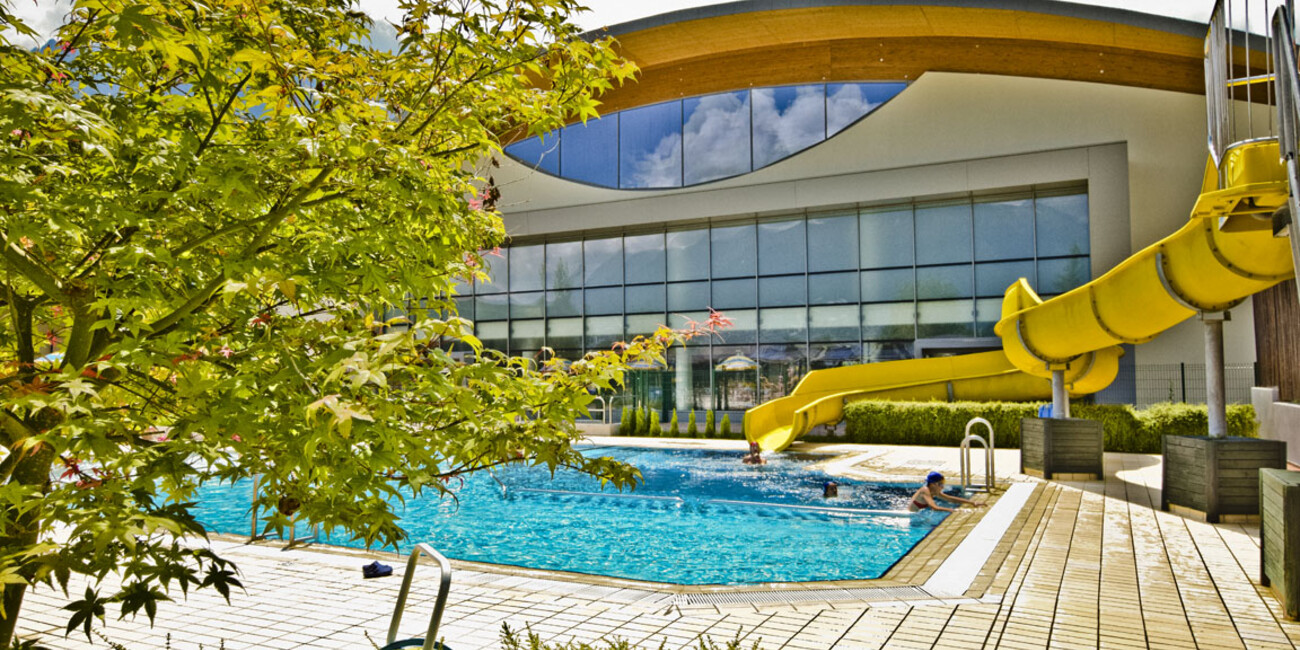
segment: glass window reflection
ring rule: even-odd
[[[679,101],[626,110],[620,114],[619,142],[620,146],[620,188],[657,188],[680,187],[682,183],[682,107]]]
[[[557,356],[571,360],[575,360],[573,356],[565,356],[558,354],[561,349],[581,349],[583,345],[583,318],[552,318],[547,320],[547,346],[557,350]]]
[[[499,322],[479,322],[475,324],[476,335],[487,349],[508,352],[509,340],[509,325],[506,321]]]
[[[1003,296],[1008,288],[1022,277],[1028,279],[1031,287],[1037,287],[1035,276],[1035,267],[1033,262],[1012,262],[981,264],[976,265],[976,292],[979,297],[998,297]]]
[[[977,261],[1033,258],[1034,254],[1034,208],[1032,199],[1027,199],[974,203],[975,257]]]
[[[619,115],[615,114],[599,119],[590,119],[584,124],[580,122],[572,124],[562,129],[560,141],[561,175],[565,178],[606,187],[618,187],[618,154]]]
[[[583,258],[584,280],[586,286],[604,286],[621,284],[623,280],[623,253],[622,246],[623,242],[621,238],[588,240],[583,243]]]
[[[773,278],[760,278],[758,291],[760,306],[767,307],[792,306],[800,306],[806,304],[806,286],[808,282],[806,276],[802,275]],[[715,283],[715,296],[719,295]]]
[[[667,246],[667,280],[674,281],[706,279],[709,275],[709,231],[705,229],[668,232],[666,236]]]
[[[1088,282],[1090,278],[1089,257],[1074,257],[1058,259],[1038,260],[1038,278],[1039,286],[1035,288],[1040,295],[1053,295],[1067,292]]]
[[[602,350],[609,349],[614,343],[624,340],[623,331],[623,316],[601,316],[599,317],[587,317],[585,323],[585,347],[589,350]]]
[[[911,340],[916,338],[915,321],[915,302],[899,302],[862,305],[862,335],[864,339],[874,340],[903,339]]]
[[[860,311],[858,307],[853,305],[813,307],[809,309],[809,340],[815,342],[826,342],[851,340],[856,342],[860,335]]]
[[[544,292],[528,292],[524,293],[509,293],[510,315],[511,319],[528,318],[542,318],[545,314]]]
[[[805,308],[776,308],[759,310],[759,342],[766,343],[805,342],[807,333],[807,313]]]
[[[821,141],[826,138],[825,90],[823,85],[810,85],[772,88],[754,89],[751,93],[753,108],[753,152],[755,169],[769,165]]]
[[[859,223],[860,239],[860,255],[862,268],[869,269],[903,266],[911,266],[914,262],[915,237],[913,212],[910,208],[862,212]]]
[[[715,280],[712,284],[712,299],[709,306],[717,310],[725,310],[743,308],[756,308],[757,295],[756,280],[752,279]]]
[[[906,88],[906,83],[847,83],[843,84],[826,84],[826,109],[827,137],[834,135],[871,112]]]
[[[701,282],[673,283],[668,285],[667,292],[668,311],[673,312],[708,309],[710,302],[710,290],[708,281]]]
[[[505,320],[509,317],[508,298],[507,294],[490,294],[475,296],[475,313],[478,321]]]
[[[623,242],[625,261],[625,281],[629,283],[663,282],[665,278],[665,237],[663,233],[650,234],[624,237]]]
[[[509,259],[510,249],[502,249],[496,253],[484,251],[481,255],[484,266],[484,271],[488,276],[487,280],[475,279],[475,290],[476,294],[500,293],[507,290],[509,275]]]
[[[806,266],[805,223],[804,219],[758,223],[758,259],[760,275],[779,275],[805,272]]]
[[[531,137],[509,145],[504,149],[506,153],[527,165],[554,175],[559,175],[559,138],[554,134],[550,134],[544,139],[537,137]]]
[[[623,289],[618,287],[594,288],[585,290],[585,314],[590,316],[601,315],[621,314],[624,310],[623,297]]]
[[[973,300],[965,300],[923,302],[918,304],[918,317],[917,338],[948,337],[969,337],[973,335]]]
[[[756,274],[757,260],[756,227],[752,224],[711,228],[712,277],[717,278],[752,276]]]
[[[539,349],[545,345],[545,320],[515,320],[510,323],[510,335],[513,353],[518,354],[522,351]]]
[[[631,313],[657,312],[661,313],[666,310],[665,291],[665,284],[656,284],[658,285],[630,286],[625,288],[626,302],[626,312]]]
[[[810,304],[855,304],[859,302],[859,274],[854,271],[844,273],[833,273],[813,275],[808,277],[808,298]]]
[[[683,101],[684,123],[683,127],[684,147],[683,167],[685,184],[692,185],[749,172],[751,164],[749,92],[741,91],[687,99]]]
[[[946,205],[918,206],[915,211],[917,244],[916,249],[916,262],[921,265],[966,262],[972,261],[972,244],[971,203],[959,203]]]
[[[862,346],[857,343],[840,342],[838,343],[816,344],[810,346],[810,369],[814,370],[852,365],[862,363]],[[790,391],[786,391],[783,395]]]
[[[916,299],[915,272],[912,268],[877,271],[862,271],[862,302],[886,302],[912,300]]]
[[[722,332],[723,340],[728,343],[745,344],[754,343],[757,339],[757,311],[752,309],[735,309],[727,312],[726,316],[733,321],[733,325]],[[707,313],[703,316],[707,319]],[[715,339],[715,343],[719,341]]]
[[[548,289],[568,289],[582,286],[583,276],[583,257],[582,242],[574,242],[554,243],[546,245],[546,277]]]
[[[917,269],[917,296],[920,300],[949,298],[972,297],[973,288],[972,267],[968,264],[960,265],[932,267],[921,267]]]
[[[544,287],[544,247],[540,245],[514,247],[510,249],[511,264],[509,266],[510,292],[542,290]]]
[[[1088,220],[1088,206],[1086,193],[1073,195],[1038,197],[1035,202],[1037,226],[1037,257],[1045,257],[1086,254],[1090,252]]]
[[[836,271],[856,269],[858,265],[858,216],[856,211],[849,214],[812,217],[808,219],[808,272]]]
[[[547,308],[546,315],[551,317],[562,316],[578,316],[582,314],[583,296],[582,290],[572,290],[550,291],[546,294]]]

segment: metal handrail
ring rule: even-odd
[[[599,402],[601,411],[601,424],[609,424],[609,410],[608,405],[603,396],[595,395],[593,398],[593,402]],[[591,407],[589,404],[588,409],[588,413],[590,416]]]
[[[1300,198],[1296,189],[1300,186],[1300,144],[1297,112],[1300,108],[1300,71],[1297,67],[1295,35],[1291,12],[1287,6],[1280,6],[1274,13],[1272,20],[1272,36],[1270,44],[1276,68],[1275,73],[1277,123],[1279,132],[1279,154],[1286,167],[1289,188],[1287,206],[1290,224],[1289,237],[1294,261],[1300,266],[1300,230],[1296,226],[1296,219],[1300,212]],[[1300,296],[1300,284],[1297,289]]]
[[[960,478],[962,489],[977,489],[972,480],[971,443],[977,442],[983,446],[986,456],[985,469],[986,473],[985,482],[982,487],[986,491],[991,491],[995,483],[995,465],[994,461],[995,441],[994,429],[990,422],[984,418],[976,417],[968,421],[960,447]],[[979,424],[984,425],[988,431],[988,439],[972,433],[970,429]]]
[[[388,632],[386,644],[390,645],[394,643],[405,607],[416,566],[421,553],[432,557],[439,563],[441,574],[440,585],[434,608],[422,646],[423,650],[433,650],[436,646],[443,646],[436,643],[436,635],[448,596],[451,582],[452,570],[449,560],[443,555],[427,543],[418,543],[410,554]]]

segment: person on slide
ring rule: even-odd
[[[908,509],[913,512],[929,509],[940,511],[952,512],[963,504],[978,508],[987,506],[983,503],[979,503],[963,498],[943,493],[945,485],[945,477],[937,471],[931,471],[926,478],[926,484],[913,493]],[[957,507],[951,508],[938,505],[936,498],[956,503]]]

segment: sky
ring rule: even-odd
[[[575,23],[587,30],[613,25],[645,17],[687,8],[721,3],[715,0],[584,0],[590,10],[576,15]],[[1113,7],[1192,20],[1205,23],[1214,5],[1213,0],[1078,0],[1078,4],[1088,4]],[[71,4],[70,0],[11,0],[14,11],[30,26],[46,37],[52,34]],[[396,22],[400,17],[396,0],[357,0],[361,7],[374,17]]]

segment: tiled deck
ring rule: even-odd
[[[1300,622],[1282,620],[1276,600],[1258,585],[1258,526],[1205,524],[1152,508],[1159,503],[1160,463],[1159,456],[1107,454],[1105,482],[1042,482],[963,598],[896,601],[832,599],[782,603],[689,604],[692,599],[626,581],[569,582],[541,572],[505,572],[459,562],[441,632],[456,650],[495,648],[502,624],[531,629],[551,641],[616,637],[650,648],[694,646],[704,634],[719,642],[737,637],[766,649],[1079,648],[1295,648],[1300,642]],[[247,589],[228,605],[209,590],[191,594],[187,601],[163,604],[152,630],[144,619],[116,621],[111,613],[104,634],[131,650],[168,647],[178,650],[205,648],[371,648],[382,643],[400,579],[362,580],[358,566],[377,556],[400,571],[399,557],[334,550],[290,549],[219,540],[219,553],[238,562]],[[922,584],[982,513],[962,510],[886,576],[885,585]],[[956,474],[955,449],[856,447],[863,454],[854,473],[920,474],[934,466]],[[29,596],[22,631],[44,633],[44,644],[52,648],[107,647],[101,639],[91,645],[78,633],[63,639],[63,596],[43,588]],[[400,638],[420,635],[437,589],[436,568],[422,568]],[[1007,478],[1034,481],[1007,471],[1018,465],[1015,451],[999,451],[998,462]]]

